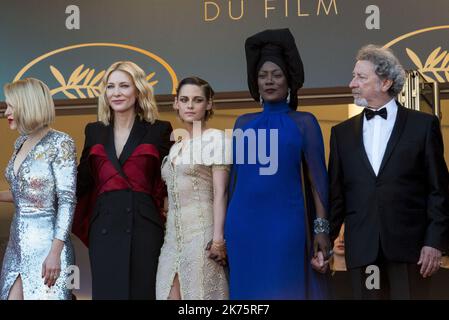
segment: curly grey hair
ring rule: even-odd
[[[358,53],[356,57],[357,60],[362,60],[369,61],[374,64],[375,68],[375,73],[382,79],[387,79],[392,80],[392,84],[388,91],[391,97],[398,95],[401,91],[403,87],[405,80],[405,72],[402,66],[397,58],[393,53],[391,49],[378,46],[376,45],[370,44],[361,48]]]

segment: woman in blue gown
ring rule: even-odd
[[[298,101],[296,92],[302,85],[304,77],[302,62],[293,37],[288,29],[263,31],[247,39],[245,46],[248,66],[248,85],[254,100],[262,102],[263,112],[241,115],[236,122],[233,135],[233,167],[231,173],[229,200],[225,230],[230,271],[230,299],[323,299],[327,297],[326,272],[329,252],[328,223],[326,219],[328,196],[328,184],[321,130],[315,117],[309,113],[296,111]]]

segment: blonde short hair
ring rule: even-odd
[[[48,126],[55,121],[55,107],[48,86],[41,81],[33,78],[26,78],[4,85],[4,91],[6,102],[12,106],[14,118],[17,124],[17,128],[20,134],[27,135],[43,127]]]
[[[102,122],[106,125],[109,125],[113,119],[113,112],[107,101],[106,93],[107,83],[111,73],[118,70],[125,72],[132,78],[134,86],[136,87],[138,93],[135,106],[136,112],[140,119],[152,123],[158,118],[158,112],[152,86],[146,81],[146,73],[137,65],[130,61],[118,61],[111,65],[107,70],[102,80],[101,87],[101,92],[98,101],[98,120]]]

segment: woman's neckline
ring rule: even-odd
[[[266,113],[285,113],[291,111],[291,109],[288,103],[284,100],[285,101],[273,102],[264,102],[263,107],[263,112]]]

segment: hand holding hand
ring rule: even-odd
[[[421,250],[420,258],[417,264],[421,266],[420,273],[424,278],[429,277],[439,270],[440,266],[441,258],[442,254],[440,250],[428,246],[424,246]]]
[[[311,259],[311,264],[313,269],[321,273],[326,273],[328,268],[329,262],[329,260],[325,260],[324,257],[323,253],[324,252],[320,251]]]
[[[325,233],[319,233],[315,235],[314,240],[314,256],[315,258],[320,250],[324,256],[324,260],[328,260],[330,257],[330,249],[331,249],[329,236]]]
[[[213,260],[217,263],[222,266],[226,266],[227,262],[227,255],[225,241],[214,241],[212,240],[207,244],[206,251],[208,251],[208,258],[209,258]]]

